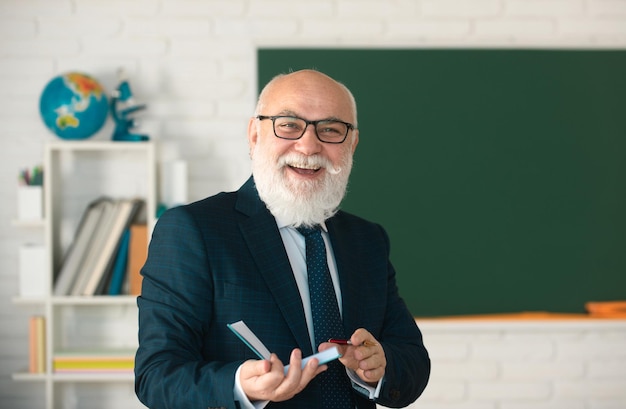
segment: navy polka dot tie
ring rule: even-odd
[[[327,263],[325,244],[319,228],[311,228],[301,227],[296,229],[305,237],[306,251],[306,260],[310,299],[315,339],[315,346],[332,338],[345,338],[344,331],[336,296]],[[328,370],[316,377],[320,380],[322,392],[322,400],[323,408],[342,409],[351,409],[355,407],[352,401],[351,387],[343,366],[339,361],[333,361],[328,364]]]

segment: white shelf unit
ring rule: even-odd
[[[78,223],[88,203],[102,196],[114,198],[141,197],[145,202],[145,218],[150,236],[156,220],[157,196],[156,185],[156,147],[155,142],[71,141],[60,141],[46,144],[44,162],[45,181],[44,190],[44,239],[49,264],[47,274],[47,294],[41,298],[14,298],[17,305],[41,305],[46,321],[46,357],[45,372],[41,374],[19,373],[13,375],[13,380],[44,383],[46,409],[73,408],[105,409],[112,408],[143,408],[133,393],[133,375],[126,373],[82,373],[78,374],[54,373],[52,364],[54,355],[64,350],[85,348],[100,350],[137,349],[137,309],[135,296],[53,296],[54,275],[60,268],[63,256],[72,242]]]

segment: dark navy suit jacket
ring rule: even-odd
[[[138,298],[139,314],[139,348],[136,355],[135,388],[139,399],[150,408],[237,408],[233,393],[235,371],[244,360],[257,358],[225,325],[242,319],[269,349],[286,364],[293,348],[301,348],[304,357],[312,353],[302,302],[282,240],[274,218],[259,198],[252,177],[239,191],[221,194],[187,205],[168,210],[160,218],[154,230],[146,263],[142,270],[143,278],[142,295]],[[419,329],[398,293],[394,270],[389,261],[389,242],[385,231],[378,225],[341,211],[326,222],[337,265],[343,301],[342,311],[346,335],[363,326],[381,342],[387,361],[385,379],[377,404],[401,408],[414,401],[424,391],[430,372],[430,363]],[[289,401],[269,404],[267,408],[319,408],[321,391],[315,378],[304,390]],[[355,392],[357,408],[374,408],[374,403]]]

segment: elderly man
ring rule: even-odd
[[[359,141],[356,102],[347,87],[319,71],[303,70],[275,77],[262,91],[247,130],[253,175],[237,192],[222,193],[188,205],[169,210],[157,221],[143,273],[144,279],[139,304],[139,347],[136,358],[136,393],[149,408],[347,408],[404,407],[417,399],[427,385],[431,364],[414,319],[399,296],[393,267],[389,260],[390,240],[382,227],[339,209],[351,173],[353,155]],[[258,359],[226,326],[242,319],[272,352],[271,359]],[[302,366],[302,358],[335,346],[341,354],[340,359],[320,365],[316,358]]]

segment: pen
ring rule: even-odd
[[[328,340],[328,342],[333,343],[335,343],[341,345],[352,345],[352,342],[349,340],[332,338]],[[360,345],[368,347],[375,346],[378,344],[372,341],[366,340]]]

